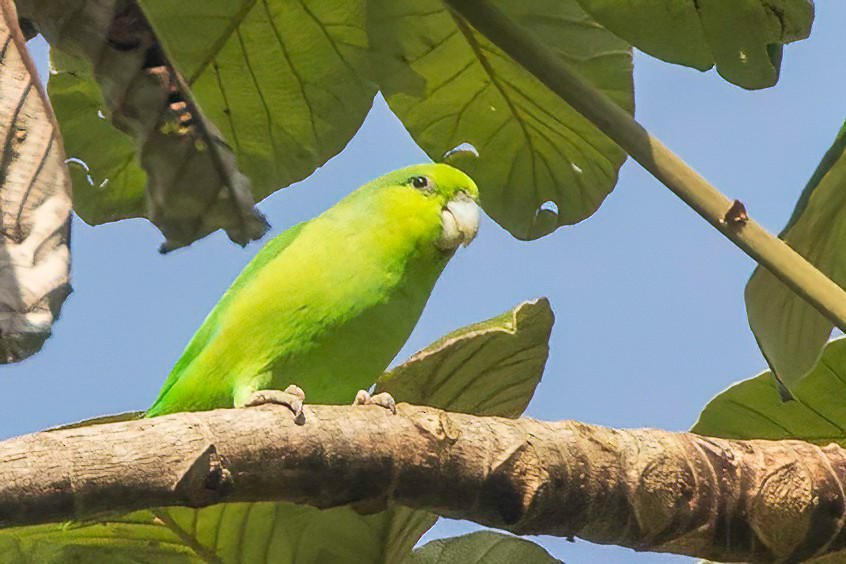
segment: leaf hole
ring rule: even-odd
[[[558,206],[554,201],[550,200],[543,203],[540,207],[538,211],[540,213],[544,211],[550,212],[558,216],[559,211]]]
[[[98,189],[103,189],[109,184],[110,180],[109,178],[104,179],[103,181],[97,184],[94,177],[91,172],[90,168],[84,160],[72,156],[64,161],[69,168],[72,166],[76,166],[85,171],[86,180],[89,185]]]
[[[461,157],[472,157],[477,158],[480,156],[478,150],[471,144],[467,142],[463,142],[448,151],[442,157],[442,162],[450,162]]]
[[[92,176],[90,173],[90,169],[86,162],[78,158],[72,157],[65,160],[65,164],[69,167],[75,165],[83,169],[86,173],[86,179],[89,185],[94,186],[94,181]]]

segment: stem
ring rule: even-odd
[[[513,59],[596,126],[648,171],[724,235],[842,330],[846,331],[846,292],[781,240],[769,233],[759,224],[746,216],[742,204],[731,201],[653,136],[630,115],[568,67],[566,63],[548,51],[543,45],[486,0],[444,0],[449,6]]]

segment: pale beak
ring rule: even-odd
[[[480,219],[478,205],[465,193],[461,192],[447,204],[441,215],[442,219],[442,232],[437,244],[439,248],[445,251],[453,251],[461,245],[467,246],[472,242],[478,232]]]

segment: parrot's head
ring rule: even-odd
[[[442,230],[436,245],[444,251],[453,251],[461,245],[469,245],[476,236],[479,226],[479,208],[477,204],[479,192],[475,182],[463,172],[447,164],[434,163],[411,166],[391,173],[393,183],[404,185],[435,201],[439,207]]]

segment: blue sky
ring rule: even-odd
[[[526,414],[546,420],[571,419],[617,427],[689,428],[706,402],[734,381],[756,375],[765,365],[746,324],[742,290],[755,264],[632,161],[623,167],[618,187],[594,217],[535,242],[519,242],[485,217],[477,240],[454,259],[439,282],[421,321],[398,361],[454,328],[495,315],[526,299],[548,295],[557,316],[546,373]],[[256,243],[242,250],[218,233],[180,252],[159,256],[160,235],[147,221],[133,220],[92,228],[77,220],[73,226],[73,293],[43,352],[22,364],[0,368],[6,392],[0,396],[0,438],[36,431],[50,425],[149,406],[188,339],[240,270],[261,247]],[[715,74],[668,65],[637,53],[635,67],[637,118],[652,132],[731,198],[741,198],[752,216],[775,233],[785,224],[800,192],[846,117],[842,24],[846,19],[846,2],[820,2],[812,38],[786,47],[781,79],[775,88],[751,93],[725,83]],[[365,124],[346,150],[306,180],[275,194],[260,204],[275,234],[326,209],[355,187],[389,170],[427,159],[379,98]],[[557,557],[572,563],[684,562],[693,560],[543,537],[537,539]],[[476,528],[471,524],[442,520],[426,538],[458,534]],[[47,65],[43,44],[34,47],[41,70]]]

